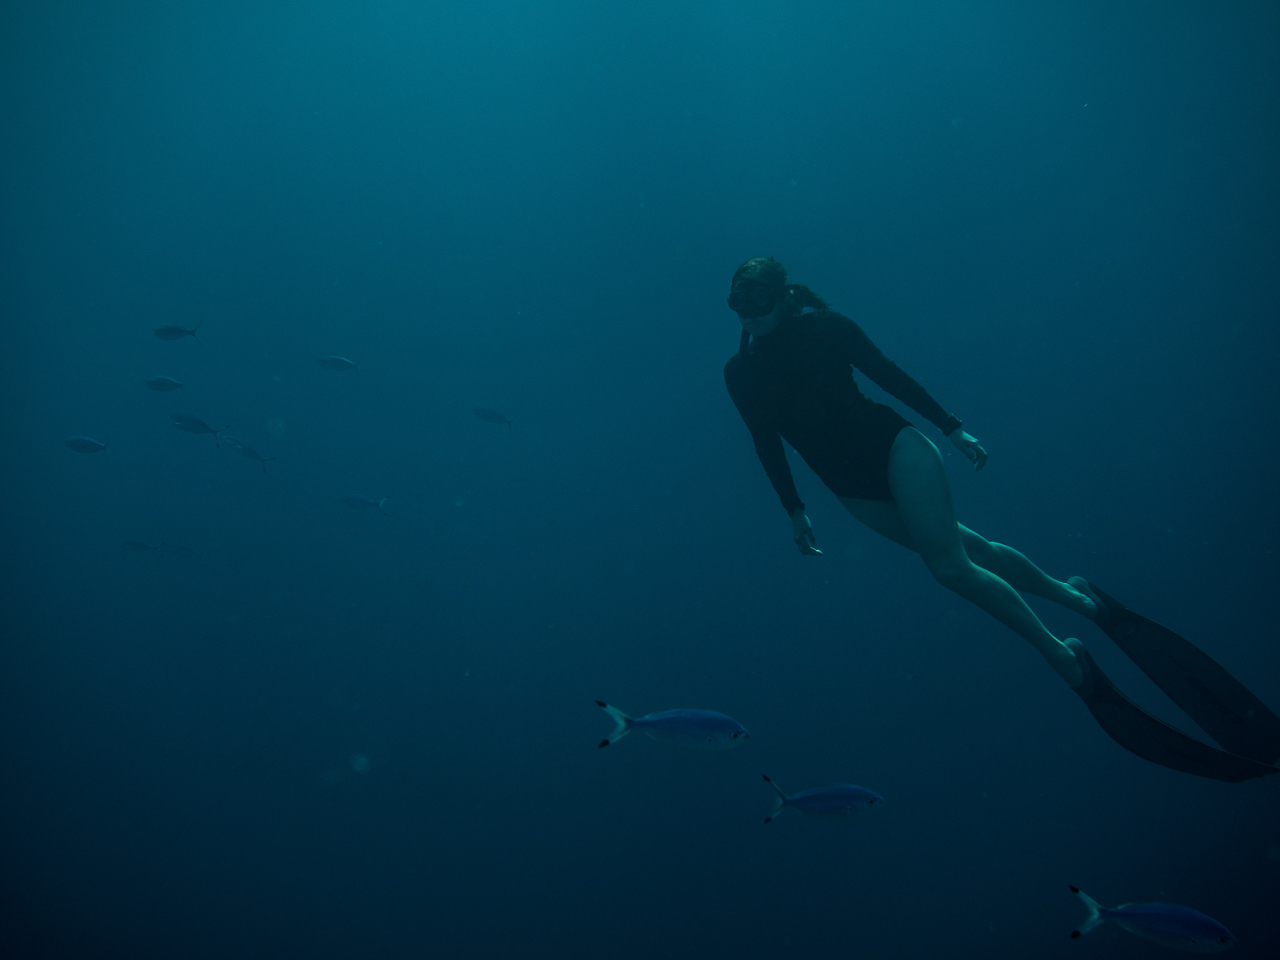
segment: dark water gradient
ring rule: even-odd
[[[0,936],[10,957],[1156,957],[1166,952],[1108,926],[1075,945],[1072,881],[1103,902],[1164,899],[1204,909],[1237,932],[1240,958],[1280,953],[1280,782],[1207,783],[1144,764],[1115,747],[1026,645],[933,583],[917,561],[860,529],[799,462],[795,470],[826,556],[801,559],[720,379],[738,328],[722,302],[729,273],[746,256],[773,253],[845,311],[982,439],[993,456],[980,476],[947,454],[962,519],[1064,576],[1080,572],[1193,638],[1280,706],[1273,600],[1276,547],[1280,15],[1270,3],[673,2],[81,2],[12,0],[0,7],[4,555]],[[594,697],[638,713],[678,706],[716,707],[746,723],[754,740],[732,754],[684,756],[635,737],[596,751],[609,724]],[[761,822],[773,802],[762,771],[788,789],[851,780],[887,797],[857,823]],[[1123,685],[1164,710],[1152,689],[1088,624],[1040,604],[1052,630],[1082,635]],[[170,426],[168,412],[192,412],[277,459],[267,469]],[[172,541],[197,555],[128,553],[121,540]],[[151,336],[163,323],[198,324],[202,345]],[[106,441],[107,453],[80,457],[61,444],[72,433]],[[360,362],[358,375],[330,375],[313,358],[336,353]],[[350,493],[390,497],[385,515],[339,504]],[[477,404],[514,417],[513,432],[475,419]],[[188,384],[171,396],[144,387],[158,373]]]

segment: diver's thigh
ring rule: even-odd
[[[952,495],[941,457],[936,447],[918,431],[907,426],[898,434],[890,454],[888,478],[907,535],[917,551],[926,556],[955,553],[960,555],[964,553]]]
[[[891,501],[885,501],[838,497],[840,501],[853,516],[876,533],[908,549],[915,550],[897,505]]]

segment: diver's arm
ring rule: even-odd
[[[805,507],[799,498],[785,453],[780,435],[766,424],[754,426],[749,422],[757,454],[792,523],[793,540],[802,555],[821,555],[822,551],[816,547],[816,539],[810,522],[805,513]]]
[[[946,435],[961,426],[961,422],[952,416],[917,382],[886,357],[861,328],[849,318],[836,314],[834,332],[837,352],[841,359],[853,365],[889,394],[904,403],[936,426]]]
[[[769,478],[787,511],[792,524],[793,539],[802,555],[821,555],[822,551],[816,547],[816,539],[810,522],[805,512],[805,507],[799,498],[779,434],[766,428],[759,431],[751,427],[757,454]]]
[[[963,430],[962,421],[948,413],[921,385],[885,356],[858,325],[848,318],[838,315],[836,335],[841,355],[888,393],[931,422],[979,469],[986,464],[987,454],[978,441]]]
[[[763,427],[758,428],[748,423],[758,457],[765,471],[789,516],[799,513],[803,515],[805,507],[798,494],[794,479],[785,455],[780,434]]]
[[[741,361],[735,357],[725,367],[725,380],[728,391],[752,437],[758,458],[789,516],[799,511],[803,515],[804,505],[798,494],[774,417],[770,413],[769,397],[765,396],[759,383],[753,382],[741,365]]]

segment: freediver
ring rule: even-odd
[[[743,326],[739,350],[724,366],[725,385],[751,434],[759,458],[791,521],[793,539],[802,554],[821,554],[781,445],[785,438],[854,517],[885,538],[918,553],[937,582],[973,603],[1032,644],[1084,702],[1106,732],[1129,751],[1166,767],[1220,780],[1237,781],[1275,773],[1280,751],[1280,719],[1220,666],[1184,638],[1135,613],[1081,577],[1056,581],[1014,548],[988,540],[959,523],[939,449],[896,411],[861,394],[852,375],[851,366],[930,422],[980,470],[988,453],[925,389],[884,355],[853,320],[829,309],[824,299],[806,286],[788,282],[786,269],[773,257],[746,260],[734,273],[727,302]],[[1055,638],[1020,596],[1019,591],[1053,601],[1094,621],[1158,686],[1225,750],[1206,745],[1149,714],[1124,696],[1106,677],[1078,638]]]

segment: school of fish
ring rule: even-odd
[[[267,473],[267,463],[278,459],[273,456],[265,456],[244,439],[225,434],[232,426],[214,427],[200,417],[186,413],[169,413],[170,422],[179,430],[195,435],[212,435],[216,447],[226,446],[246,459],[259,464],[263,473]],[[177,556],[196,556],[195,551],[168,542],[148,543],[136,539],[121,542],[127,550],[137,553],[165,552]],[[371,497],[361,494],[345,494],[337,498],[340,504],[357,511],[377,511],[386,514],[385,506],[390,496]],[[178,324],[165,324],[153,328],[154,337],[164,341],[178,341],[190,338],[202,345],[195,326],[188,328]],[[84,454],[102,453],[107,450],[107,443],[88,436],[75,435],[64,438],[64,445],[73,452]],[[347,357],[327,355],[314,359],[318,367],[334,373],[356,373],[359,365]],[[143,381],[147,388],[158,393],[171,394],[185,389],[186,383],[169,376],[155,375]],[[477,406],[472,409],[478,419],[492,424],[505,425],[512,431],[512,419],[490,407]]]

